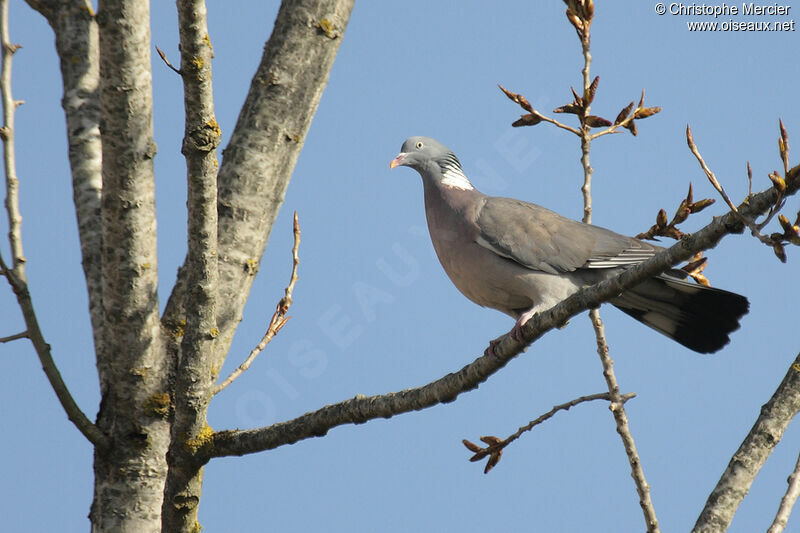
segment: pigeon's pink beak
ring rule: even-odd
[[[402,151],[399,155],[390,162],[390,169],[394,169],[395,167],[403,165],[403,161],[407,155],[407,153],[402,153]]]

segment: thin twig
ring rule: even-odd
[[[647,524],[647,531],[651,533],[660,531],[655,511],[650,495],[650,487],[645,477],[634,439],[631,433],[619,388],[613,369],[613,361],[610,356],[608,347],[605,337],[604,326],[597,309],[592,309],[589,314],[595,331],[598,351],[603,368],[603,374],[608,386],[610,395],[614,398],[609,407],[615,419],[617,432],[620,436],[628,458],[631,469],[631,474],[634,480],[640,500],[640,505]]]
[[[617,431],[622,441],[631,469],[631,474],[634,480],[648,532],[656,533],[660,531],[654,507],[650,495],[650,487],[646,480],[627,418],[616,377],[613,370],[613,360],[610,356],[603,323],[598,308],[590,309],[589,315],[595,334],[597,349],[601,362],[610,397],[610,409],[615,419]],[[593,137],[586,119],[590,111],[590,102],[587,102],[581,113],[582,132],[581,139],[581,161],[584,173],[584,182],[581,189],[584,203],[583,223],[591,224],[592,210],[591,182],[593,170],[590,164],[590,150]],[[592,57],[590,51],[590,40],[588,26],[581,38],[584,61],[583,71],[584,95],[588,94],[591,81],[590,68]],[[631,113],[630,118],[636,114]]]
[[[173,66],[166,56],[164,52],[157,46],[155,46],[157,52],[160,57],[169,68],[179,75],[183,77],[183,71]]]
[[[52,357],[50,345],[46,342],[39,326],[28,287],[27,282],[18,278],[14,272],[6,264],[0,254],[0,270],[4,271],[7,279],[16,297],[26,325],[26,336],[31,340],[46,376],[68,418],[89,441],[101,450],[107,449],[108,439],[96,425],[89,420],[74,400],[61,375]],[[5,8],[8,0],[0,0],[0,12],[5,13]]]
[[[16,172],[14,135],[15,135],[14,117],[16,108],[19,104],[13,100],[11,85],[12,59],[14,54],[21,46],[11,43],[8,22],[8,0],[2,0],[2,20],[0,24],[0,45],[2,49],[2,67],[0,71],[0,90],[2,94],[3,116],[2,136],[6,183],[6,197],[5,206],[7,211],[9,226],[8,238],[11,249],[11,267],[18,278],[26,280],[24,266],[25,260],[22,243],[21,228],[22,219],[19,208],[19,183]]]
[[[603,400],[612,401],[611,393],[598,393],[577,398],[565,403],[554,406],[551,410],[538,417],[527,424],[519,428],[516,432],[504,439],[500,439],[493,436],[484,436],[479,439],[488,445],[483,447],[477,445],[466,439],[462,440],[464,446],[475,454],[468,460],[475,462],[489,456],[488,460],[484,470],[485,474],[492,470],[499,461],[505,448],[520,437],[523,433],[531,430],[536,426],[551,418],[559,411],[568,410],[572,407],[581,403],[596,400]],[[623,403],[637,395],[634,393],[628,393],[620,397]]]
[[[696,158],[711,184],[718,192],[739,221],[751,230],[752,235],[765,244],[772,246],[773,242],[766,236],[762,235],[752,219],[750,220],[742,216],[721,185],[714,174],[707,165],[701,155],[694,141],[692,133],[688,124],[686,130],[687,143],[691,151]],[[751,174],[748,163],[748,174],[751,178]],[[781,200],[779,200],[775,206],[781,205]],[[772,210],[769,213],[774,214]],[[770,219],[772,215],[768,215]]]
[[[548,117],[542,114],[541,116],[542,121],[550,123],[558,127],[571,132],[576,135],[580,136],[581,134],[580,130],[571,126],[562,123],[554,119]]]
[[[610,393],[598,393],[577,398],[565,403],[554,406],[551,410],[541,415],[524,426],[520,427],[515,433],[504,439],[504,447],[520,437],[523,433],[531,430],[536,426],[553,417],[559,411],[564,410],[568,410],[572,407],[581,403],[597,400],[605,400],[611,402],[612,400]],[[636,393],[633,392],[620,395],[619,399],[623,404],[636,396]]]
[[[22,332],[12,335],[4,337],[0,337],[0,344],[5,343],[24,338],[31,338],[27,330]]]
[[[713,187],[719,192],[723,199],[729,207],[737,216],[744,225],[750,225],[739,213],[737,208],[732,202],[716,178],[714,174],[707,165],[701,155],[694,141],[690,126],[688,124],[686,130],[687,143],[691,151],[698,161],[700,165]]]
[[[714,174],[705,163],[694,142],[690,127],[687,125],[686,135],[689,147],[714,187],[721,195],[730,208],[737,220],[749,229],[752,235],[762,243],[770,247],[781,262],[787,262],[785,243],[798,244],[798,237],[797,221],[793,225],[784,215],[779,214],[785,205],[786,199],[786,192],[789,181],[797,179],[796,174],[792,176],[794,169],[789,169],[789,154],[788,135],[782,121],[780,121],[781,136],[779,140],[780,153],[784,168],[785,175],[781,176],[778,171],[774,171],[768,175],[773,184],[773,188],[776,194],[775,202],[771,206],[761,223],[755,223],[756,218],[762,214],[752,218],[744,217],[733,204],[716,178]],[[761,233],[762,229],[768,225],[776,214],[784,233],[773,233],[768,236]],[[748,161],[747,170],[750,191],[752,187],[752,170]],[[747,199],[742,205],[746,205],[752,195],[749,191]]]
[[[620,132],[620,128],[625,128],[628,124],[634,120],[635,110],[627,117],[620,122],[607,127],[607,128],[594,133],[589,137],[593,140],[606,135],[612,134],[625,133],[621,131]]]
[[[214,388],[213,394],[216,395],[228,386],[251,366],[256,357],[264,350],[267,345],[288,321],[290,317],[286,315],[292,303],[292,294],[298,277],[297,270],[299,263],[298,249],[300,242],[300,229],[297,212],[295,212],[293,222],[294,242],[292,252],[293,264],[289,283],[286,288],[284,297],[278,302],[276,310],[273,314],[266,332],[261,340],[242,363],[223,381]]]
[[[535,110],[528,100],[520,94],[514,93],[506,89],[501,85],[497,85],[505,95],[530,114],[524,115],[519,120],[512,124],[512,126],[537,124],[542,121],[547,122],[572,133],[579,136],[581,135],[581,131],[573,127],[566,125]],[[531,124],[524,122],[526,118],[533,121]]]
[[[789,477],[787,490],[782,499],[775,518],[767,533],[779,533],[783,532],[787,524],[793,507],[800,493],[800,457],[799,455],[795,468]]]
[[[11,62],[13,54],[20,47],[10,44],[8,22],[8,0],[0,0],[0,47],[2,47],[2,67],[0,71],[0,91],[2,95],[4,123],[2,129],[2,134],[7,193],[5,206],[8,213],[9,223],[9,239],[12,255],[12,265],[8,266],[0,255],[0,270],[8,281],[16,297],[26,325],[26,335],[31,341],[50,384],[69,419],[90,442],[100,449],[105,449],[108,443],[106,437],[95,424],[90,421],[78,406],[67,387],[52,357],[50,346],[45,340],[38,323],[25,274],[25,260],[22,250],[21,219],[19,208],[18,181],[15,168],[14,137],[14,112],[19,102],[13,100],[11,89]],[[13,341],[14,336],[5,338]]]

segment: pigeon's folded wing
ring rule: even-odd
[[[583,268],[614,268],[638,263],[651,257],[657,252],[658,248],[638,240],[615,233],[606,229],[565,218],[545,208],[519,200],[496,197],[485,197],[485,201],[477,213],[476,222],[478,229],[477,243],[501,256],[514,261],[530,269],[555,274],[574,271]]]

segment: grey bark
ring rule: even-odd
[[[46,376],[68,417],[89,441],[99,448],[106,448],[107,440],[96,425],[92,424],[76,403],[63,380],[52,356],[51,349],[40,329],[29,290],[25,267],[26,260],[23,253],[21,227],[22,219],[19,209],[18,182],[16,174],[14,138],[15,131],[14,122],[15,111],[18,103],[14,101],[11,88],[11,78],[12,58],[18,47],[10,41],[8,18],[8,0],[3,0],[0,5],[0,38],[2,49],[2,68],[0,72],[0,90],[2,94],[3,120],[2,132],[3,144],[3,157],[6,179],[6,196],[5,205],[9,220],[9,231],[8,235],[12,258],[11,266],[7,265],[0,253],[0,270],[7,279],[17,299],[26,327],[24,332],[4,338],[2,342],[8,342],[14,339],[28,338],[34,347]]]
[[[102,189],[101,160],[99,81],[98,28],[91,5],[87,0],[68,0],[41,2],[27,0],[29,4],[44,15],[54,32],[56,48],[59,58],[64,90],[62,104],[66,119],[69,160],[72,175],[74,204],[76,211],[84,272],[87,285],[90,315],[98,365],[106,365],[107,358],[102,357],[103,327],[102,296],[102,255],[101,193]],[[99,376],[108,376],[108,369],[99,369]],[[107,385],[101,381],[101,392]]]
[[[113,443],[107,451],[95,450],[95,493],[90,516],[93,531],[160,531],[163,491],[167,468],[166,455],[170,435],[168,422],[152,405],[167,389],[167,365],[159,318],[155,202],[153,159],[156,149],[153,139],[149,4],[147,0],[100,0],[98,9],[100,86],[103,193],[102,197],[104,345],[107,362],[98,369],[109,373],[99,378],[106,384],[97,423]]]
[[[185,292],[186,321],[174,383],[174,415],[168,459],[169,466],[162,509],[162,530],[167,531],[196,531],[198,507],[202,489],[202,465],[193,458],[194,450],[203,446],[204,440],[211,432],[206,419],[215,374],[213,365],[216,339],[218,270],[217,251],[217,164],[216,149],[220,142],[221,132],[214,115],[211,63],[213,52],[208,32],[204,0],[177,0],[180,34],[181,68],[184,88],[185,132],[182,151],[187,161],[188,251],[186,266],[188,288]]]
[[[242,316],[242,312],[295,164],[319,102],[353,6],[353,0],[287,0],[282,3],[274,27],[224,155],[218,178],[219,244],[219,294],[226,296],[219,300],[217,324],[220,331],[215,366],[220,368]],[[182,307],[187,283],[186,267],[182,267],[163,316],[163,322],[171,330],[180,330],[185,313]]]
[[[52,26],[61,63],[74,192],[103,399],[96,427],[87,422],[83,430],[95,445],[95,495],[90,516],[94,531],[115,530],[153,531],[160,530],[171,422],[176,422],[171,435],[175,450],[192,450],[210,430],[205,423],[208,393],[229,345],[299,153],[325,85],[353,4],[353,0],[285,0],[233,135],[217,183],[220,192],[218,205],[208,178],[219,136],[208,91],[208,106],[187,106],[187,132],[183,151],[207,154],[188,158],[190,191],[190,253],[168,305],[163,323],[169,325],[169,335],[163,335],[157,316],[157,270],[152,159],[153,155],[150,50],[148,5],[146,1],[101,2],[96,16],[87,0],[27,0]],[[172,503],[199,500],[202,471],[193,451],[175,460],[178,483],[171,487]],[[217,208],[221,219],[217,228],[224,237],[218,248],[213,233]],[[233,295],[218,312],[213,302],[217,294]],[[222,258],[223,282],[215,285],[216,258]],[[201,39],[208,36],[204,27],[187,28]],[[204,11],[203,2],[180,3],[185,7]],[[178,527],[183,530],[197,526],[189,518]],[[203,88],[203,83],[187,84],[187,102],[191,88]],[[210,88],[210,69],[204,83]],[[192,311],[187,322],[184,308]]]

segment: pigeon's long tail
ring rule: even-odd
[[[690,349],[700,353],[712,353],[718,351],[729,342],[729,334],[739,328],[739,319],[748,312],[749,303],[746,297],[724,290],[702,286],[684,281],[674,276],[683,274],[680,270],[671,272],[648,280],[624,293],[610,302],[625,313]]]

